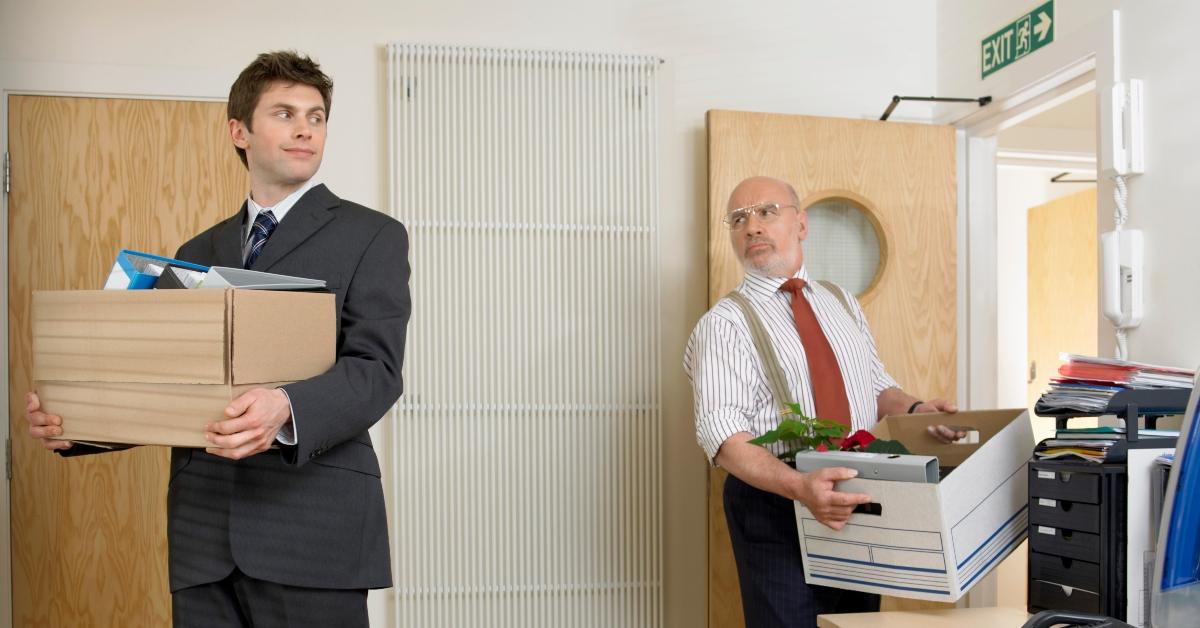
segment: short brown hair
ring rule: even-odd
[[[228,118],[242,121],[251,132],[252,115],[263,92],[274,82],[308,85],[318,90],[324,101],[326,120],[330,113],[333,84],[331,79],[321,71],[319,64],[307,56],[293,51],[275,51],[259,54],[254,61],[242,71],[231,87],[227,105]],[[236,151],[243,164],[248,166],[245,150],[235,146]]]

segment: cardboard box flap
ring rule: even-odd
[[[891,415],[885,417],[871,430],[878,438],[901,441],[913,454],[937,456],[941,466],[957,467],[989,440],[1001,432],[1024,409],[1005,409],[999,410],[965,411],[954,413],[927,413],[907,415]],[[946,425],[970,427],[979,432],[978,443],[943,443],[928,433],[927,428],[932,425]]]
[[[329,293],[287,292],[231,289],[224,291],[231,295],[231,383],[236,385],[267,382],[303,380],[323,373],[334,365],[337,327],[334,309],[334,295]]]
[[[35,380],[215,384],[226,383],[225,297],[221,294],[196,291],[148,291],[34,291],[32,303],[32,338],[34,361],[33,376]]]

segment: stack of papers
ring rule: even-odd
[[[1114,359],[1085,356],[1063,353],[1059,358],[1067,362],[1058,369],[1062,380],[1113,384],[1135,389],[1174,388],[1190,388],[1195,374],[1193,370]]]
[[[1095,427],[1091,428],[1069,428],[1057,429],[1056,438],[1078,440],[1107,440],[1124,438],[1126,427]],[[1142,428],[1137,431],[1138,437],[1153,438],[1167,437],[1176,438],[1180,435],[1177,430],[1146,429]]]
[[[1045,459],[1074,457],[1095,462],[1105,462],[1110,449],[1125,438],[1126,429],[1122,427],[1096,427],[1094,428],[1063,428],[1057,430],[1055,438],[1042,441],[1035,450],[1035,459]],[[1141,438],[1178,437],[1178,430],[1139,429],[1138,434]]]
[[[1059,376],[1052,379],[1049,389],[1044,393],[1035,406],[1035,412],[1040,415],[1049,415],[1077,412],[1087,414],[1103,414],[1113,396],[1122,390],[1185,389],[1190,388],[1195,374],[1193,370],[1114,359],[1065,354],[1059,356],[1065,362],[1059,369]]]
[[[1114,440],[1082,440],[1048,439],[1038,444],[1034,453],[1036,459],[1040,460],[1060,458],[1080,458],[1088,461],[1101,463],[1105,462],[1109,450],[1118,442]]]

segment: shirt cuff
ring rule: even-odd
[[[720,448],[729,437],[741,432],[754,433],[741,411],[736,409],[727,408],[712,412],[697,420],[697,439],[707,458],[710,465],[716,466],[715,458]]]
[[[293,446],[297,444],[298,440],[298,431],[295,424],[295,414],[290,397],[283,388],[278,388],[285,396],[288,401],[290,415],[288,420],[280,429],[277,433],[275,439],[279,444]]]

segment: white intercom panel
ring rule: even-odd
[[[1118,328],[1138,327],[1143,316],[1143,233],[1139,230],[1130,229],[1107,232],[1101,235],[1102,279],[1102,297],[1103,313]]]
[[[1143,88],[1142,81],[1138,79],[1130,79],[1130,81],[1115,83],[1112,88],[1112,124],[1111,135],[1113,151],[1113,168],[1118,175],[1141,174],[1145,171],[1143,135]]]

